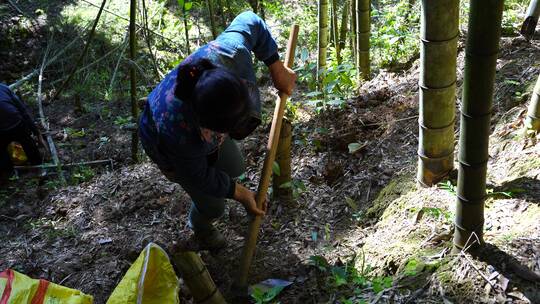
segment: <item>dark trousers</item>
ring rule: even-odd
[[[0,173],[9,174],[13,171],[13,164],[7,151],[8,143],[15,142],[20,143],[27,157],[30,164],[35,165],[42,163],[42,157],[36,144],[31,136],[31,132],[25,124],[21,122],[17,126],[7,130],[0,130]]]

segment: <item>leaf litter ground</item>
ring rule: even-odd
[[[399,177],[414,176],[418,135],[416,118],[418,93],[417,86],[418,70],[417,63],[409,71],[401,73],[382,72],[361,88],[360,96],[339,109],[331,109],[317,116],[309,115],[295,124],[293,152],[293,178],[303,183],[306,188],[293,203],[272,202],[262,228],[250,278],[253,283],[269,278],[280,278],[295,282],[279,296],[282,303],[317,303],[340,302],[340,291],[328,289],[318,270],[307,263],[310,256],[320,255],[334,262],[365,251],[376,270],[383,275],[397,275],[401,265],[416,253],[415,243],[408,247],[398,245],[399,239],[415,234],[420,241],[417,248],[431,247],[432,251],[443,251],[449,244],[444,232],[450,229],[450,224],[437,222],[431,217],[418,215],[425,206],[451,205],[453,198],[447,191],[432,189],[415,190],[402,188],[392,199],[404,194],[406,207],[387,207],[391,199],[376,200],[381,190]],[[185,223],[190,200],[179,186],[168,182],[153,165],[147,162],[134,166],[127,166],[124,155],[129,155],[129,136],[110,121],[88,128],[89,138],[57,135],[57,139],[76,148],[62,150],[64,162],[112,156],[119,168],[111,172],[102,172],[94,178],[81,184],[49,191],[43,190],[43,182],[16,181],[10,184],[2,203],[0,233],[3,245],[0,249],[0,269],[13,268],[34,277],[41,277],[94,295],[96,303],[103,303],[144,246],[151,241],[168,246],[188,240],[191,234]],[[532,64],[540,57],[537,41],[530,45],[517,38],[504,38],[500,60],[494,122],[500,121],[492,137],[490,179],[491,187],[503,191],[526,189],[513,197],[490,201],[486,218],[487,240],[497,244],[499,261],[473,261],[457,258],[447,264],[453,277],[444,281],[442,275],[432,276],[427,285],[417,288],[406,284],[378,294],[369,288],[362,289],[362,297],[372,301],[401,303],[412,302],[438,303],[445,301],[532,303],[539,299],[534,274],[540,272],[540,233],[538,213],[530,215],[529,221],[517,224],[514,219],[538,207],[540,191],[538,185],[539,163],[527,167],[521,160],[532,155],[538,157],[538,146],[517,136],[530,93],[516,96],[516,90],[527,91],[523,84],[532,82],[540,70]],[[229,241],[229,247],[217,253],[201,252],[202,256],[219,288],[226,294],[236,269],[248,221],[238,203],[229,202],[225,217],[217,224]],[[243,182],[256,189],[269,126],[265,126],[241,143],[249,166]],[[52,129],[81,128],[100,118],[91,112],[85,116],[69,115],[69,101],[62,100],[47,109]],[[488,275],[498,272],[490,284],[480,277],[476,268]],[[470,291],[463,296],[458,283],[467,279]],[[350,143],[358,143],[359,150],[351,155],[347,149]],[[116,139],[100,146],[103,136]],[[182,297],[189,302],[189,297],[184,289]],[[383,204],[371,209],[374,201]],[[507,268],[494,268],[502,262]],[[301,93],[297,93],[296,100],[302,100]]]

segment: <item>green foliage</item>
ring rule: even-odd
[[[300,64],[296,71],[298,75],[298,83],[306,85],[310,92],[303,95],[308,98],[307,104],[312,106],[317,113],[325,110],[329,107],[343,107],[348,99],[354,94],[357,80],[357,73],[354,64],[351,60],[352,56],[349,49],[344,49],[341,54],[344,59],[342,63],[338,63],[334,49],[330,47],[331,53],[330,59],[327,63],[326,69],[319,72],[319,75],[315,75],[316,63],[308,61],[309,56],[307,48],[300,49]],[[321,84],[317,83],[317,78],[321,79]]]
[[[325,278],[324,288],[328,292],[334,294],[336,298],[340,298],[340,303],[366,303],[362,295],[363,290],[367,290],[372,289],[376,294],[387,288],[390,288],[393,284],[393,278],[389,276],[379,276],[373,275],[371,267],[366,266],[362,256],[355,255],[343,264],[341,263],[332,265],[322,256],[311,256],[309,259],[309,264],[317,268]],[[362,258],[360,270],[356,268],[357,258]],[[404,274],[412,273],[412,263]]]
[[[295,179],[292,180],[283,184],[278,187],[285,189],[286,188],[292,188],[293,194],[293,198],[296,199],[304,192],[306,191],[306,187],[303,181]]]
[[[132,123],[132,117],[130,116],[117,116],[114,121],[114,124],[117,126],[121,126],[119,127],[125,126]]]
[[[79,166],[71,173],[70,180],[71,184],[78,184],[87,181],[91,179],[95,176],[95,172],[91,167],[87,166]]]
[[[456,186],[452,184],[452,182],[448,180],[447,181],[438,183],[437,185],[438,189],[444,190],[455,196],[457,195],[456,190]]]
[[[413,7],[409,7],[410,0],[382,0],[377,6],[372,8],[372,18],[373,22],[371,39],[370,39],[373,61],[375,65],[383,67],[393,66],[400,63],[404,63],[408,61],[419,54],[419,41],[420,7],[420,1],[416,1]]]

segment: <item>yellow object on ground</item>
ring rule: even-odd
[[[23,148],[19,143],[15,142],[11,142],[8,146],[7,150],[10,157],[14,165],[24,165],[27,161],[28,159],[26,154],[25,153]]]
[[[179,281],[167,254],[163,249],[154,243],[149,243],[129,269],[111,295],[106,304],[124,304],[128,303],[147,304],[175,304],[180,303],[178,295],[179,287]]]
[[[72,289],[58,285],[42,279],[34,279],[10,269],[0,273],[0,304],[51,304],[55,303],[70,304],[93,304],[93,297],[85,294],[78,290]]]

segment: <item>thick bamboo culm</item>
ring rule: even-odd
[[[527,11],[526,18],[522,25],[520,32],[524,37],[528,40],[532,39],[540,16],[540,0],[531,0],[530,4]]]
[[[370,12],[371,0],[356,0],[356,18],[357,24],[356,28],[357,50],[357,66],[359,69],[359,74],[362,79],[366,80],[370,79],[370,28],[371,23],[370,18]]]
[[[490,128],[495,75],[501,29],[501,25],[504,0],[471,0],[470,5],[468,33],[465,55],[465,67],[461,113],[459,149],[459,168],[457,192],[457,200],[454,237],[453,243],[455,252],[461,250],[466,246],[473,245],[473,241],[478,241],[474,245],[483,244],[484,203],[486,195],[486,182]]]
[[[256,197],[257,207],[261,209],[266,199],[272,173],[272,166],[274,162],[279,140],[282,122],[288,96],[280,91],[279,96],[276,100],[276,104],[273,117],[266,154],[263,166]],[[242,252],[238,273],[233,286],[236,293],[245,295],[247,292],[247,287],[249,271],[253,257],[255,252],[258,235],[262,221],[262,216],[255,216],[249,225],[248,232]],[[292,68],[294,61],[295,52],[299,29],[299,25],[293,25],[291,29],[285,59],[285,63],[287,67]]]
[[[435,1],[423,0],[421,18],[421,63],[419,85],[420,89],[419,112],[419,131],[418,170],[417,179],[420,185],[428,187],[438,182],[453,169],[456,77],[457,45],[459,30],[459,0],[441,0]]]
[[[319,0],[318,10],[318,49],[317,72],[317,80],[320,85],[322,81],[321,73],[323,73],[326,67],[327,53],[327,49],[329,41],[328,14],[329,7],[328,4],[328,0]]]
[[[525,122],[525,126],[528,131],[540,132],[540,76],[536,83],[528,109],[528,111]]]
[[[216,286],[201,258],[194,252],[189,251],[187,252],[180,252],[173,255],[173,261],[180,274],[190,291],[195,303],[200,304],[222,304],[227,303],[219,290]]]
[[[292,187],[281,187],[285,184],[291,182],[291,154],[292,132],[292,124],[288,119],[284,118],[282,122],[278,146],[275,159],[275,160],[281,170],[279,175],[274,174],[272,178],[272,185],[274,199],[275,198],[285,202],[290,202],[292,199]]]
[[[130,13],[129,36],[129,41],[130,51],[129,55],[130,59],[130,64],[129,68],[130,72],[130,84],[131,106],[131,112],[133,123],[137,124],[138,118],[139,110],[137,102],[137,98],[136,91],[137,87],[136,82],[136,68],[134,63],[136,59],[136,21],[137,7],[136,9],[137,0],[131,0],[130,5]],[[138,135],[136,130],[132,132],[131,146],[132,162],[138,162],[139,159],[138,154]]]

